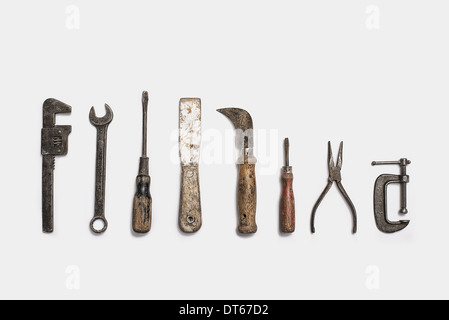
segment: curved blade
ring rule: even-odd
[[[181,161],[183,165],[198,165],[200,158],[201,132],[201,99],[189,99],[185,98],[180,100],[180,122],[179,124],[180,150]]]
[[[241,129],[239,130],[246,131],[252,129],[253,129],[253,122],[251,117],[249,113],[245,110],[237,108],[226,108],[222,109],[216,110],[221,113],[230,119],[236,129]]]
[[[225,108],[216,110],[221,113],[227,117],[233,124],[235,128],[240,134],[237,134],[237,139],[243,138],[244,146],[246,148],[252,148],[254,143],[253,140],[253,123],[251,115],[245,110],[237,108]]]

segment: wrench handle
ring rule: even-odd
[[[256,217],[257,199],[256,177],[255,172],[255,164],[248,163],[246,160],[245,163],[239,165],[238,199],[239,223],[238,229],[240,233],[247,234],[256,233],[257,231]]]
[[[181,204],[179,216],[179,225],[181,230],[186,233],[193,233],[198,231],[202,225],[202,214],[200,194],[199,175],[199,167],[196,165],[182,165],[182,176],[181,199]]]
[[[282,186],[283,190],[282,191],[281,204],[280,209],[281,207],[280,226],[281,232],[286,233],[293,233],[295,230],[295,199],[293,189],[293,173],[289,172],[283,172],[282,177]]]
[[[52,233],[54,228],[54,173],[55,157],[51,155],[44,155],[43,158],[42,181],[42,213],[43,233]]]
[[[106,127],[98,127],[97,135],[96,164],[96,180],[95,187],[96,185],[95,196],[95,216],[100,217],[105,217],[105,185],[104,185],[106,178],[106,160],[107,144]]]
[[[102,126],[97,126],[96,168],[95,193],[95,200],[94,217],[91,222],[91,230],[95,233],[102,233],[106,231],[108,226],[107,221],[105,217],[105,196],[106,174],[106,163],[107,141],[107,135],[108,125]],[[100,230],[94,228],[94,224],[97,220],[101,220],[105,226]]]

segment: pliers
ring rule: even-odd
[[[338,188],[345,199],[347,203],[351,210],[353,218],[353,233],[355,234],[357,231],[357,215],[355,207],[344,188],[341,182],[342,178],[341,177],[342,162],[343,142],[341,142],[338,154],[337,163],[336,167],[335,165],[332,152],[331,142],[328,142],[328,162],[329,174],[328,183],[326,187],[320,196],[314,207],[312,212],[311,227],[312,233],[315,233],[315,220],[316,212],[319,206],[326,195],[331,188],[334,182],[336,183]]]

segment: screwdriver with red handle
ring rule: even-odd
[[[295,230],[295,201],[293,189],[293,175],[292,168],[289,162],[289,140],[287,137],[284,141],[285,165],[282,169],[282,196],[280,204],[280,228],[281,232],[286,233],[293,233]]]

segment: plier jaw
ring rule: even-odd
[[[332,149],[331,142],[328,142],[328,160],[329,176],[329,180],[330,182],[334,182],[341,181],[342,158],[343,146],[343,142],[340,143],[340,145],[337,160],[337,165],[335,166]]]

